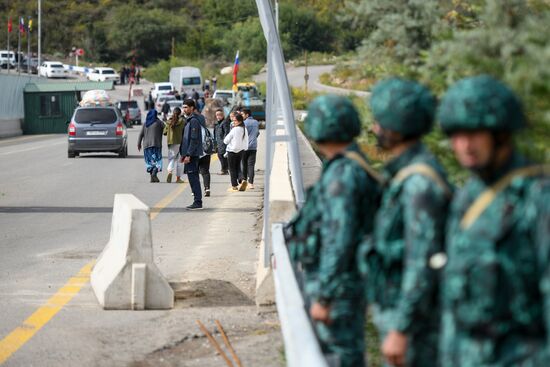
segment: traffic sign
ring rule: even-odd
[[[81,48],[79,48],[75,50],[75,55],[79,56],[83,56],[84,54],[84,50]]]

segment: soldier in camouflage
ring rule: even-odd
[[[323,157],[322,175],[316,184],[308,191],[305,205],[287,227],[290,257],[304,269],[304,292],[311,305],[310,313],[324,353],[335,355],[341,367],[364,366],[364,349],[365,303],[362,291],[362,281],[356,263],[356,251],[362,236],[372,230],[372,222],[379,194],[379,187],[376,172],[371,169],[354,139],[360,133],[361,125],[358,113],[348,98],[329,95],[319,97],[311,103],[305,123],[305,134],[315,142],[317,150]]]
[[[430,259],[442,250],[444,242],[444,229],[446,213],[452,192],[443,168],[419,139],[432,129],[436,106],[435,99],[428,89],[418,83],[398,78],[391,78],[379,82],[373,90],[370,102],[375,121],[373,128],[379,146],[393,157],[383,168],[386,184],[383,191],[381,205],[376,215],[372,237],[364,241],[361,247],[362,268],[366,269],[367,286],[374,322],[379,330],[382,342],[382,351],[387,365],[428,367],[436,366],[440,315],[438,311],[438,272],[430,267]]]
[[[521,102],[507,86],[489,76],[476,76],[459,81],[450,88],[442,100],[438,115],[442,128],[450,137],[453,149],[460,164],[474,174],[453,199],[449,216],[446,248],[448,260],[445,266],[442,295],[443,303],[441,366],[503,367],[508,366],[550,366],[550,181],[548,177],[548,167],[534,165],[515,150],[512,138],[514,133],[527,125]]]

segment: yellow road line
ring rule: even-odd
[[[70,301],[75,297],[84,286],[88,284],[95,261],[95,259],[87,264],[74,276],[69,279],[64,286],[59,289],[48,301],[24,321],[22,325],[17,327],[13,331],[0,341],[0,365],[5,362],[43,327]],[[165,208],[181,194],[188,185],[186,184],[178,184],[178,187],[157,203],[151,210],[151,220],[155,219],[161,211]]]

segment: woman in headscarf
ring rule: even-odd
[[[144,148],[144,156],[147,172],[150,174],[151,178],[150,182],[159,182],[157,175],[158,172],[162,171],[162,140],[164,127],[164,123],[157,117],[157,111],[153,109],[148,112],[145,123],[143,126],[138,138],[138,151],[141,151],[142,143]]]

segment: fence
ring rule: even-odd
[[[272,6],[269,0],[256,0],[261,23],[267,43],[267,61],[266,138],[266,158],[265,171],[263,244],[264,242],[263,266],[272,268],[275,287],[276,302],[284,340],[287,365],[292,367],[305,366],[325,367],[327,364],[313,330],[312,325],[306,311],[304,302],[287,250],[282,230],[282,224],[274,224],[271,228],[270,211],[270,177],[272,172],[275,143],[286,142],[288,155],[288,166],[295,205],[300,208],[304,201],[304,193],[302,173],[298,145],[298,139],[290,89],[286,72],[283,53]]]

